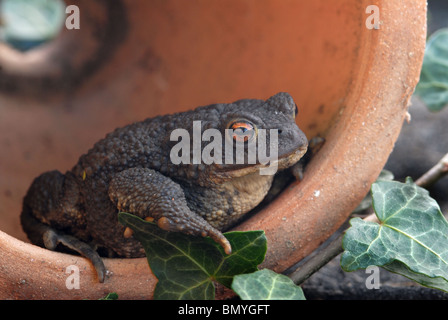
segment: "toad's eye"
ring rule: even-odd
[[[293,116],[295,119],[298,113],[298,109],[297,104],[295,104],[295,108]]]
[[[256,133],[255,126],[251,123],[247,121],[243,120],[239,121],[232,122],[229,126],[229,130],[230,128],[232,130],[231,134],[234,141],[241,142],[246,142],[251,140],[255,137]]]

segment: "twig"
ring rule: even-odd
[[[338,255],[343,252],[342,243],[344,232],[331,242],[318,254],[312,257],[302,265],[300,266],[294,271],[288,275],[292,279],[295,284],[299,285],[334,258]],[[448,152],[437,164],[415,182],[419,187],[426,187],[432,184],[445,175],[448,174]],[[372,221],[379,222],[374,212],[363,219],[365,221]]]
[[[448,174],[448,152],[438,163],[422,176],[415,182],[418,185],[425,188],[431,185],[444,176]]]
[[[298,285],[302,283],[321,268],[338,255],[343,252],[342,241],[345,233],[343,231],[336,239],[332,241],[318,254],[313,257],[302,265],[293,272],[288,275],[293,282]],[[379,222],[375,214],[373,213],[362,219],[365,221]]]
[[[296,284],[299,285],[303,282],[338,255],[343,252],[342,243],[344,233],[341,233],[336,239],[329,243],[327,247],[323,248],[321,252],[315,256],[310,258],[310,260],[306,261],[303,265],[299,266],[296,270],[288,275],[291,280]]]

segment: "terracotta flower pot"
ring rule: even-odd
[[[49,251],[27,243],[19,224],[22,198],[34,177],[49,169],[69,170],[76,162],[77,158],[108,132],[119,126],[159,114],[170,113],[216,102],[229,102],[241,98],[266,98],[280,91],[290,92],[300,108],[298,122],[309,138],[318,135],[326,137],[326,144],[308,166],[303,182],[292,185],[264,210],[236,228],[242,230],[265,229],[268,240],[267,259],[263,266],[282,271],[306,256],[335,231],[364,196],[384,165],[398,135],[407,110],[409,99],[418,80],[425,45],[426,27],[426,0],[375,1],[380,11],[380,28],[367,29],[366,22],[370,15],[366,10],[371,1],[348,0],[282,1],[271,0],[187,1],[168,0],[164,1],[129,0],[100,1],[81,0],[69,2],[78,5],[81,13],[81,29],[64,31],[54,42],[22,55],[0,47],[0,204],[0,290],[0,299],[95,299],[113,291],[122,299],[151,299],[156,280],[144,259],[106,259],[105,263],[111,274],[103,285],[98,282],[92,266],[85,258]],[[67,268],[70,264],[78,266],[80,271],[80,288],[70,290],[66,288]]]

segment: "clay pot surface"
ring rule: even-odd
[[[265,230],[268,240],[267,258],[262,266],[281,272],[309,254],[341,225],[364,196],[384,165],[399,133],[412,94],[419,77],[426,37],[426,0],[375,1],[380,11],[379,29],[366,28],[368,1],[351,0],[279,1],[273,0],[183,1],[169,0],[161,1],[127,0],[101,1],[79,0],[70,2],[79,6],[81,14],[81,29],[63,30],[57,39],[26,54],[20,54],[5,47],[0,48],[0,218],[0,299],[96,299],[115,291],[121,299],[150,299],[156,282],[145,259],[104,259],[111,273],[104,284],[98,283],[92,265],[84,258],[47,250],[27,243],[19,223],[22,199],[33,179],[42,172],[57,169],[63,172],[70,169],[81,155],[113,128],[160,114],[171,113],[217,102],[229,102],[242,98],[266,98],[280,91],[290,92],[299,107],[298,123],[309,138],[319,135],[326,138],[326,143],[307,168],[304,180],[293,184],[265,209],[234,229],[241,230]],[[66,282],[72,265],[79,267],[81,278],[80,288],[69,290]]]

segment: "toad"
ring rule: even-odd
[[[97,271],[99,280],[103,283],[106,271],[101,256],[133,258],[145,256],[143,248],[137,240],[126,235],[125,227],[118,222],[118,212],[123,211],[145,218],[151,218],[161,229],[199,236],[208,236],[221,245],[228,255],[232,248],[222,232],[232,226],[264,199],[273,182],[274,174],[263,174],[261,170],[272,166],[280,171],[295,165],[307,151],[308,140],[296,124],[297,107],[289,93],[279,93],[266,100],[245,99],[226,104],[222,103],[197,108],[190,111],[154,117],[117,129],[98,142],[85,154],[81,156],[77,164],[64,174],[58,171],[45,172],[33,181],[24,199],[21,217],[22,227],[32,243],[53,250],[62,246],[67,247],[90,259]],[[268,162],[260,160],[260,152],[256,153],[255,161],[236,161],[238,156],[244,155],[246,160],[251,157],[250,150],[260,150],[261,145],[252,142],[259,142],[262,135],[271,155]],[[200,130],[202,142],[183,143],[184,149],[179,149],[179,139],[172,133],[177,129],[194,136],[194,130]],[[221,136],[214,135],[207,144],[203,142],[208,139],[204,135],[208,129],[215,129]],[[231,146],[220,152],[216,148],[210,151],[211,142],[216,146]],[[204,154],[211,156],[213,161],[204,163]],[[202,158],[198,158],[194,151],[201,151]]]

